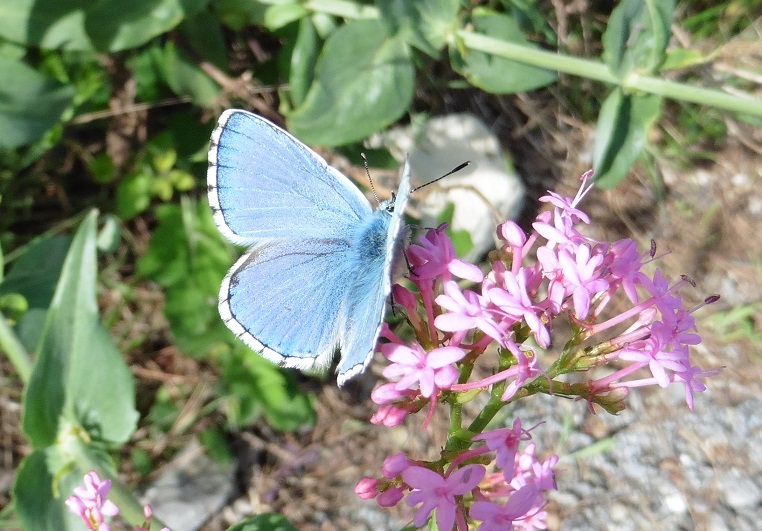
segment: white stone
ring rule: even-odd
[[[470,114],[455,114],[430,119],[419,125],[389,130],[382,137],[382,141],[401,162],[408,154],[414,182],[418,184],[425,183],[445,174],[463,162],[470,161],[470,166],[436,183],[418,190],[412,197],[421,215],[421,225],[428,228],[437,226],[439,216],[449,204],[455,205],[451,226],[452,230],[467,230],[475,246],[463,259],[476,260],[495,247],[496,225],[519,214],[524,192],[523,184],[516,174],[509,158],[503,151],[496,137],[481,120]]]

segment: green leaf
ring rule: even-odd
[[[618,87],[611,93],[602,106],[597,125],[594,154],[595,179],[598,185],[604,188],[612,188],[622,180],[645,146],[649,129],[660,115],[661,97],[654,95],[638,95],[626,94]]]
[[[117,187],[115,200],[117,214],[125,221],[130,219],[147,209],[151,201],[152,186],[153,176],[144,172],[138,172],[129,175],[122,179]]]
[[[228,531],[297,531],[295,527],[282,515],[277,513],[265,513],[249,517],[228,528]]]
[[[184,37],[198,54],[209,61],[223,72],[227,71],[228,65],[226,44],[222,31],[222,27],[217,17],[208,8],[187,19],[181,24],[180,29]]]
[[[432,57],[436,57],[447,42],[447,38],[458,22],[457,16],[460,8],[460,0],[421,0],[414,2],[407,0],[381,0],[377,3],[382,20],[387,28],[388,35],[402,37],[407,43]]]
[[[183,19],[200,11],[210,0],[131,0],[127,2],[120,0],[61,0],[53,1],[21,0],[0,0],[0,37],[29,46],[51,49],[80,50],[97,50],[107,52],[114,52],[139,46],[177,26]]]
[[[221,87],[215,82],[193,61],[187,55],[177,48],[173,41],[168,41],[164,49],[164,70],[166,82],[177,95],[190,97],[196,105],[208,108],[214,108]]]
[[[74,95],[74,88],[44,76],[22,63],[13,60],[0,57],[0,130],[0,147],[17,147],[37,140],[58,122],[62,114],[71,102]]]
[[[316,70],[316,76],[304,102],[288,116],[288,125],[293,134],[308,143],[329,146],[335,146],[358,141],[387,126],[403,115],[412,101],[414,85],[414,72],[407,45],[400,38],[388,38],[381,22],[377,20],[355,20],[341,27],[330,36],[323,49]]]
[[[319,39],[315,28],[310,18],[306,17],[300,20],[297,37],[290,55],[289,82],[291,103],[295,106],[302,104],[313,80],[318,55]]]
[[[19,293],[27,300],[28,309],[14,327],[17,335],[28,352],[33,352],[37,346],[46,319],[48,308],[52,299],[71,240],[69,236],[43,236],[30,245],[25,253],[17,260],[0,286],[0,294]]]
[[[208,205],[202,202],[195,203],[183,197],[182,205],[161,205],[155,211],[159,226],[154,231],[147,253],[138,261],[138,272],[143,276],[156,282],[165,289],[166,297],[164,312],[178,347],[186,353],[196,355],[205,354],[213,345],[231,342],[231,336],[219,317],[217,309],[217,298],[222,279],[233,261],[229,247],[222,238],[215,225]]]
[[[632,70],[645,74],[655,73],[664,62],[666,49],[671,33],[670,29],[674,8],[674,0],[624,0],[617,5],[610,17],[603,39],[603,59],[613,73],[624,79]]]
[[[714,59],[714,55],[704,55],[701,51],[694,49],[677,48],[673,50],[668,51],[664,62],[659,69],[663,72],[675,69],[687,68],[708,63]]]
[[[259,25],[263,24],[265,13],[269,6],[262,2],[255,0],[216,0],[213,4],[214,9],[222,22],[235,31],[240,31],[245,27],[251,25]]]
[[[228,409],[233,418],[229,419],[236,425],[243,426],[253,424],[262,414],[275,429],[283,431],[291,431],[314,424],[315,416],[310,397],[301,391],[296,384],[293,374],[266,360],[241,343],[237,343],[231,355],[223,362],[222,375],[230,402]]]
[[[120,220],[116,216],[109,214],[104,214],[102,217],[102,227],[98,233],[96,243],[97,241],[97,249],[99,252],[108,254],[113,253],[117,250],[121,242],[121,236],[122,236]]]
[[[497,94],[508,94],[533,90],[553,83],[558,76],[553,71],[534,67],[493,55],[467,49],[462,51],[455,46],[449,48],[452,67],[474,85],[486,91]],[[475,9],[473,15],[472,22],[475,31],[486,36],[497,38],[534,49],[539,47],[526,39],[519,26],[513,18],[484,9]]]
[[[87,431],[91,439],[119,444],[126,442],[136,426],[138,415],[134,405],[134,384],[132,375],[110,337],[100,322],[96,297],[96,228],[97,212],[93,211],[83,221],[69,249],[50,305],[40,341],[36,351],[38,356],[24,398],[23,430],[33,448],[42,448],[52,445],[60,435],[59,431],[65,421],[80,425]]]
[[[284,2],[269,6],[264,14],[264,26],[270,30],[274,31],[283,27],[290,23],[308,16],[310,12],[305,6],[300,3],[294,2]]]
[[[31,47],[33,46],[50,49],[83,50],[93,49],[84,27],[86,5],[94,3],[86,0],[63,0],[44,2],[33,0],[0,0],[0,37]]]
[[[50,448],[46,450],[36,450],[22,461],[16,474],[13,487],[13,495],[16,511],[24,530],[55,531],[74,530],[82,527],[82,520],[69,511],[64,504],[65,497],[54,497],[53,487],[55,479],[48,467],[47,459]],[[65,492],[71,492],[68,488]],[[72,483],[71,488],[76,484]]]

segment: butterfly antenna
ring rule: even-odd
[[[470,160],[460,164],[453,169],[447,173],[429,182],[419,186],[412,189],[411,192],[412,193],[424,187],[432,184],[437,182],[442,179],[455,173],[470,165],[471,164]]]
[[[381,204],[377,194],[371,177],[369,171],[369,167],[368,160],[365,153],[361,153],[361,155],[369,182],[371,190],[376,200],[377,204]]]

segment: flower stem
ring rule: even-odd
[[[605,63],[532,48],[479,34],[472,31],[458,30],[454,34],[469,49],[491,54],[529,65],[587,78],[620,86],[627,92],[641,91],[683,101],[712,106],[741,113],[762,116],[762,100],[751,97],[733,95],[720,91],[698,87],[632,72],[623,78],[616,77]]]
[[[4,351],[15,368],[24,385],[28,383],[31,374],[33,363],[31,358],[17,336],[7,322],[4,316],[0,315],[0,350]]]

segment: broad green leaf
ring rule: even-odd
[[[421,0],[414,2],[407,0],[381,0],[377,3],[380,14],[389,35],[402,37],[407,43],[432,57],[437,57],[439,52],[444,46],[450,33],[458,23],[457,17],[461,2],[457,0]]]
[[[127,221],[147,209],[151,201],[152,182],[153,178],[149,173],[143,171],[139,171],[123,178],[117,187],[115,201],[116,210],[121,219]]]
[[[62,114],[71,102],[74,95],[74,88],[44,76],[22,63],[12,60],[0,57],[0,118],[0,147],[15,147],[27,144],[40,138],[59,121]]]
[[[60,435],[59,431],[65,421],[82,426],[88,433],[90,439],[118,444],[126,442],[134,430],[138,416],[134,406],[134,384],[131,372],[99,319],[95,285],[97,269],[96,252],[96,228],[97,212],[93,211],[83,221],[70,246],[47,315],[37,351],[37,359],[24,398],[23,431],[34,448],[42,448],[52,445]]]
[[[612,188],[622,180],[645,146],[649,129],[660,115],[661,97],[654,95],[640,95],[626,94],[618,87],[611,93],[602,106],[597,125],[594,154],[595,179],[598,185],[604,188]]]
[[[131,0],[126,2],[122,0],[65,0],[47,1],[25,0],[0,0],[0,37],[29,46],[53,49],[78,50],[97,50],[107,52],[114,52],[139,46],[177,26],[183,19],[200,11],[210,0]]]
[[[282,515],[277,513],[265,513],[250,517],[228,528],[228,531],[297,531],[295,527]]]
[[[13,265],[0,287],[0,294],[19,293],[27,300],[28,309],[15,325],[16,334],[28,352],[33,352],[37,346],[46,318],[47,312],[55,290],[71,240],[69,236],[46,236],[40,238],[29,246],[27,250]]]
[[[667,71],[675,69],[687,68],[708,63],[714,59],[714,54],[706,55],[699,50],[695,49],[678,48],[673,50],[668,51],[664,63],[660,66],[660,71]]]
[[[213,7],[219,18],[223,23],[235,31],[240,31],[245,27],[251,25],[259,25],[263,24],[265,13],[269,6],[263,2],[256,0],[217,0],[213,3]]]
[[[198,54],[209,61],[222,71],[227,71],[228,65],[226,44],[222,31],[222,27],[217,17],[207,8],[184,21],[180,27],[183,36]]]
[[[297,2],[284,2],[269,6],[265,12],[264,17],[264,26],[272,31],[278,30],[290,23],[309,16],[310,11],[305,6]]]
[[[387,126],[403,115],[412,101],[414,85],[414,72],[406,43],[401,39],[388,37],[381,22],[377,20],[355,20],[341,27],[330,36],[322,50],[316,69],[316,76],[304,102],[288,116],[288,125],[293,134],[308,143],[326,146],[336,146],[358,141]]]
[[[217,298],[222,279],[233,261],[229,246],[225,243],[215,225],[208,205],[204,202],[194,203],[184,198],[181,206],[175,205],[162,205],[155,209],[158,225],[154,232],[147,253],[138,261],[138,272],[143,276],[156,282],[165,289],[166,299],[164,312],[179,348],[188,354],[201,355],[217,343],[230,343],[231,336],[219,317],[217,309]]]
[[[302,427],[314,424],[315,416],[310,397],[301,391],[296,384],[293,374],[266,360],[241,343],[237,343],[228,358],[223,361],[222,375],[229,401],[228,413],[234,417],[230,420],[240,426],[250,425],[263,415],[274,428],[283,431],[292,431]]]
[[[48,449],[36,450],[30,455],[23,459],[16,474],[13,487],[13,495],[16,511],[24,529],[26,530],[55,531],[74,530],[82,527],[82,520],[69,511],[63,502],[67,496],[54,496],[53,487],[55,479],[47,464]],[[74,488],[73,482],[70,487]]]
[[[189,58],[170,41],[166,43],[164,50],[164,70],[166,82],[177,95],[188,96],[199,106],[210,108],[215,106],[217,97],[220,91],[220,86],[215,82],[193,61]]]
[[[508,94],[533,90],[553,83],[557,77],[556,72],[530,66],[493,55],[466,49],[462,51],[455,46],[449,48],[452,67],[474,85],[486,91],[497,94]],[[526,39],[519,26],[513,18],[484,9],[476,9],[472,21],[475,32],[531,48],[538,47]]]
[[[61,0],[53,1],[21,0],[0,0],[0,37],[30,47],[34,46],[47,49],[90,50],[92,46],[84,27],[86,6],[95,3],[87,0]]]
[[[674,9],[674,0],[624,0],[618,4],[610,16],[606,30],[603,36],[603,59],[613,73],[624,79],[632,71],[648,74],[656,72],[664,61],[666,48],[671,34],[670,28]]]
[[[297,37],[290,55],[289,80],[291,102],[295,107],[302,103],[314,78],[315,66],[317,61],[319,40],[316,30],[310,18],[306,17],[300,20]]]

